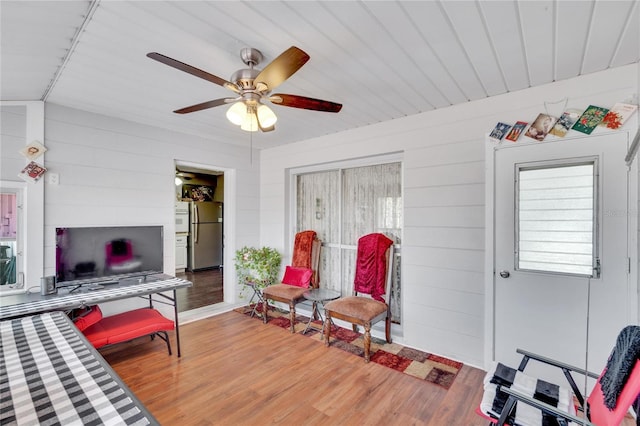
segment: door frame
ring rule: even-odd
[[[208,164],[194,162],[184,160],[174,159],[173,173],[178,166],[192,167],[211,172],[222,172],[224,180],[224,209],[223,232],[223,265],[224,269],[223,278],[223,303],[226,305],[236,305],[240,299],[239,288],[235,285],[236,281],[235,268],[231,267],[234,263],[234,257],[236,249],[236,219],[237,213],[236,208],[237,204],[236,169]],[[183,314],[190,311],[185,311],[180,313]],[[175,251],[173,262],[175,263]],[[175,243],[172,247],[175,249]],[[216,305],[207,305],[210,307]]]
[[[495,273],[494,269],[495,257],[495,152],[506,147],[518,149],[512,145],[503,145],[503,142],[498,143],[489,138],[487,133],[485,137],[485,255],[484,275],[485,293],[484,301],[485,305],[484,314],[484,369],[488,370],[495,359]],[[638,174],[638,159],[629,166],[629,177],[627,197],[628,223],[629,236],[627,244],[627,250],[630,260],[629,282],[635,283],[636,295],[630,295],[630,304],[636,307],[636,323],[639,316],[638,309],[640,305],[640,300],[638,276],[638,229],[640,218],[638,200],[638,182],[640,178]],[[561,143],[565,140],[570,140],[588,137],[583,135],[541,142],[521,140],[516,143],[520,146],[547,143]],[[620,131],[626,134],[627,146],[629,146],[633,135],[631,131]],[[602,137],[605,133],[598,133]]]

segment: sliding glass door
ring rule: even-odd
[[[400,273],[402,218],[402,171],[400,162],[388,163],[300,173],[295,175],[296,191],[295,208],[296,222],[296,231],[311,229],[316,231],[323,244],[320,265],[320,286],[340,291],[342,295],[351,294],[355,269],[355,258],[358,239],[364,235],[375,232],[383,233],[394,241],[394,272],[390,302],[393,322],[400,323],[401,316],[401,280]]]

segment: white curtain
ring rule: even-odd
[[[375,232],[383,233],[394,241],[394,273],[390,303],[393,321],[399,323],[401,314],[400,293],[401,289],[400,268],[400,259],[402,216],[401,163],[390,163],[377,165],[302,174],[297,176],[297,198],[296,203],[297,231],[309,229],[315,230],[323,243],[320,265],[320,286],[340,291],[342,295],[351,295],[355,270],[355,257],[357,241],[361,236]]]

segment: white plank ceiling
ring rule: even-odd
[[[258,48],[265,57],[260,69],[293,44],[308,53],[312,59],[275,91],[343,103],[343,110],[337,114],[272,106],[279,119],[273,132],[254,135],[254,146],[269,147],[355,128],[629,64],[640,61],[640,6],[637,1],[506,0],[502,1],[234,1],[0,1],[0,100],[40,100],[205,137],[215,137],[230,143],[247,144],[248,134],[226,120],[226,105],[180,116],[172,110],[234,94],[226,89],[145,57],[148,52],[158,52],[229,80],[235,70],[246,67],[238,55],[243,46]]]

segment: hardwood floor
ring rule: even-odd
[[[336,348],[326,348],[322,343],[233,312],[228,312],[181,326],[182,357],[168,356],[163,341],[142,339],[103,351],[104,357],[161,424],[206,424],[241,425],[253,423],[290,425],[339,424],[465,425],[470,426],[487,424],[473,412],[481,397],[483,371],[464,366],[449,391],[374,363],[365,364],[363,360]]]
[[[193,287],[177,289],[178,308],[179,312],[182,312],[222,302],[224,300],[223,293],[223,269],[213,269],[201,271],[191,272],[187,271],[183,273],[175,274],[179,278],[185,279],[193,283]]]
[[[145,338],[101,350],[102,355],[162,425],[193,424],[232,425],[265,424],[298,425],[386,425],[477,426],[489,423],[473,412],[482,397],[483,371],[467,366],[463,367],[449,391],[437,386],[373,363],[365,364],[363,360],[336,348],[327,348],[320,342],[259,321],[235,312],[229,312],[181,326],[182,358],[175,356],[175,336],[171,336],[174,356],[168,356],[164,341]],[[621,425],[630,426],[636,422],[628,415]]]

